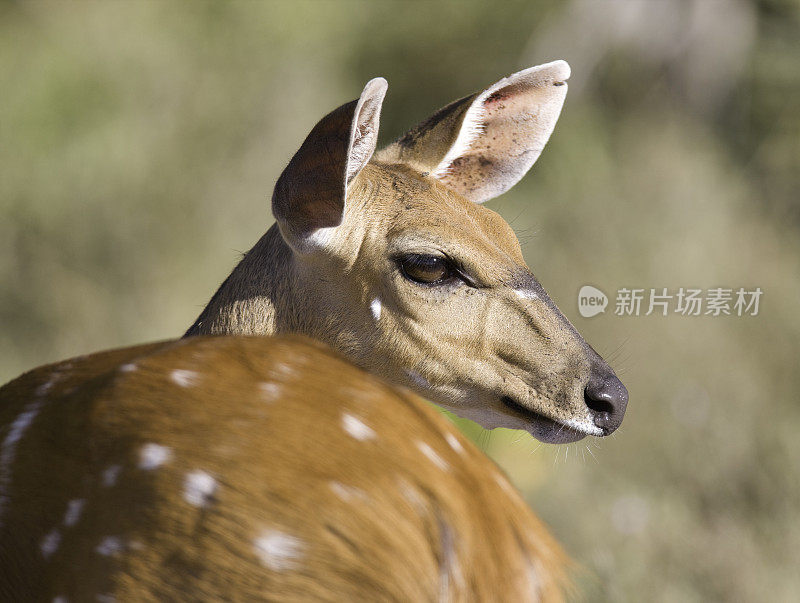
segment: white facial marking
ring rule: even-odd
[[[75,525],[79,520],[86,501],[85,499],[75,499],[70,501],[69,500],[63,522],[65,526],[70,527]]]
[[[200,377],[199,373],[190,370],[176,369],[171,372],[170,377],[173,382],[184,388],[196,385]]]
[[[536,292],[529,290],[514,290],[515,294],[522,299],[538,299],[539,297]]]
[[[102,485],[106,487],[110,487],[115,485],[122,468],[120,465],[115,464],[110,466],[103,471],[101,477],[102,481]]]
[[[373,316],[377,322],[380,318],[381,314],[382,306],[381,302],[379,298],[374,298],[370,304],[370,309]]]
[[[348,413],[343,413],[341,421],[343,429],[352,437],[360,441],[364,441],[369,439],[373,439],[377,436],[373,430],[359,419]]]
[[[94,550],[99,554],[105,556],[112,556],[124,550],[124,546],[120,538],[115,536],[105,536],[100,542]]]
[[[118,370],[121,372],[126,373],[133,372],[137,370],[138,368],[136,364],[134,363],[128,363],[120,366]]]
[[[604,435],[602,429],[594,424],[587,418],[586,420],[569,419],[561,421],[564,425],[574,430],[587,435],[600,436]]]
[[[311,250],[326,247],[330,242],[333,237],[336,227],[324,227],[316,230],[307,236],[303,242],[303,247],[307,247]]]
[[[172,453],[169,448],[153,443],[147,443],[141,447],[139,452],[140,456],[138,468],[146,470],[151,470],[157,468],[172,458]]]
[[[464,454],[465,451],[462,445],[454,435],[450,433],[446,433],[445,438],[447,442],[451,447],[455,451],[460,454]]]
[[[259,384],[259,388],[266,397],[271,400],[278,397],[282,388],[279,384],[271,382],[263,382]]]
[[[437,454],[427,443],[420,441],[416,441],[415,444],[420,451],[439,468],[446,471],[449,467],[448,463]]]
[[[275,530],[266,530],[253,542],[255,552],[265,566],[274,571],[284,571],[296,567],[300,558],[302,557],[305,546],[301,540],[288,534]]]
[[[40,545],[40,548],[43,556],[47,559],[55,553],[59,546],[61,541],[61,533],[57,530],[53,530],[45,536]]]
[[[183,494],[185,500],[190,504],[197,507],[204,507],[211,502],[216,491],[217,487],[217,482],[211,475],[201,470],[197,470],[186,475]]]
[[[352,486],[348,486],[336,481],[329,482],[329,487],[334,494],[341,500],[345,502],[350,502],[356,499],[365,500],[368,498],[366,493],[360,489]]]
[[[9,498],[7,492],[11,482],[11,466],[15,457],[17,445],[40,411],[44,402],[43,400],[34,400],[27,403],[21,412],[10,425],[6,436],[0,446],[0,519]]]

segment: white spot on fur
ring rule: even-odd
[[[107,536],[103,538],[95,549],[98,554],[105,556],[112,556],[124,550],[124,546],[120,538],[115,536]]]
[[[61,539],[61,533],[57,530],[53,530],[45,536],[40,545],[40,548],[43,556],[47,559],[55,553],[60,545]]]
[[[106,487],[110,487],[115,485],[122,468],[121,465],[114,464],[110,466],[103,471],[101,475],[102,485]]]
[[[418,449],[441,470],[446,471],[449,467],[448,463],[426,443],[421,441],[416,441],[415,443]]]
[[[351,436],[360,441],[376,438],[376,435],[373,429],[372,429],[359,419],[352,415],[344,412],[341,419],[343,429]]]
[[[447,442],[451,447],[455,451],[460,454],[462,454],[465,452],[463,447],[456,437],[451,433],[446,433],[445,438]]]
[[[277,361],[270,365],[270,372],[279,379],[285,379],[296,376],[297,371],[296,367],[292,364],[281,361]]]
[[[180,386],[185,388],[196,385],[200,376],[197,372],[189,370],[179,369],[174,369],[170,376],[171,380]]]
[[[184,499],[193,506],[202,507],[206,506],[212,499],[217,487],[217,482],[211,475],[203,471],[199,470],[187,474],[184,483]]]
[[[125,373],[134,372],[138,370],[138,366],[134,363],[128,363],[120,366],[118,370],[121,372]]]
[[[10,425],[6,436],[0,446],[0,518],[8,501],[7,492],[11,482],[11,466],[15,458],[17,445],[40,411],[44,402],[43,400],[35,400],[27,403],[21,412]]]
[[[300,539],[285,533],[275,530],[265,530],[262,535],[254,540],[254,550],[264,565],[274,571],[285,571],[296,567],[305,547]]]
[[[281,390],[281,386],[279,384],[271,382],[263,382],[259,384],[259,388],[264,395],[270,399],[275,398],[279,396]]]
[[[60,595],[55,597],[52,601],[52,603],[68,603],[68,599],[64,596]]]
[[[75,525],[79,520],[86,502],[86,499],[75,499],[68,502],[67,508],[63,522],[65,526],[70,527]]]
[[[142,446],[140,450],[139,469],[150,470],[157,468],[172,458],[172,453],[169,448],[153,443],[149,443]]]
[[[116,603],[117,599],[113,596],[108,594],[97,594],[95,597],[95,601],[98,603]]]
[[[382,304],[379,298],[374,298],[370,304],[370,309],[374,319],[377,321],[380,319],[382,308]]]
[[[362,490],[352,486],[348,486],[336,481],[332,481],[328,483],[331,490],[341,501],[350,502],[357,499],[363,500],[367,500],[367,494]]]

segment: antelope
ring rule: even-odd
[[[535,162],[553,130],[565,98],[570,67],[562,60],[509,75],[482,91],[448,105],[384,149],[376,151],[380,112],[388,84],[380,77],[368,82],[359,98],[336,109],[316,125],[279,178],[271,201],[276,222],[225,280],[183,339],[96,354],[37,369],[0,388],[0,597],[64,600],[234,599],[307,600],[560,600],[565,556],[499,469],[421,398],[489,427],[521,428],[543,442],[561,443],[612,433],[622,421],[629,395],[608,364],[585,342],[528,269],[511,226],[481,204],[512,187]]]

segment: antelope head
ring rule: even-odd
[[[560,60],[511,74],[486,89],[444,107],[389,146],[375,153],[380,113],[387,85],[381,77],[368,82],[360,98],[333,111],[318,123],[279,178],[271,202],[277,222],[226,281],[189,333],[259,333],[302,332],[327,343],[357,364],[395,383],[405,385],[436,403],[487,428],[504,427],[526,430],[541,441],[559,443],[612,433],[621,423],[629,395],[620,380],[559,310],[525,262],[514,230],[497,214],[481,204],[516,184],[536,161],[553,130],[566,96],[569,66]]]

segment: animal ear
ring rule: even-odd
[[[281,175],[276,184],[272,199],[272,210],[284,239],[296,249],[301,250],[318,242],[320,230],[337,226],[342,222],[348,185],[372,158],[377,140],[381,107],[387,88],[387,81],[376,77],[368,82],[359,98],[336,109],[317,123]]]
[[[407,164],[438,179],[462,195],[475,202],[482,203],[505,192],[520,180],[537,159],[549,138],[559,116],[567,91],[566,81],[571,73],[566,61],[556,61],[517,72],[499,81],[485,90],[451,103],[411,130],[375,156],[382,161]]]

